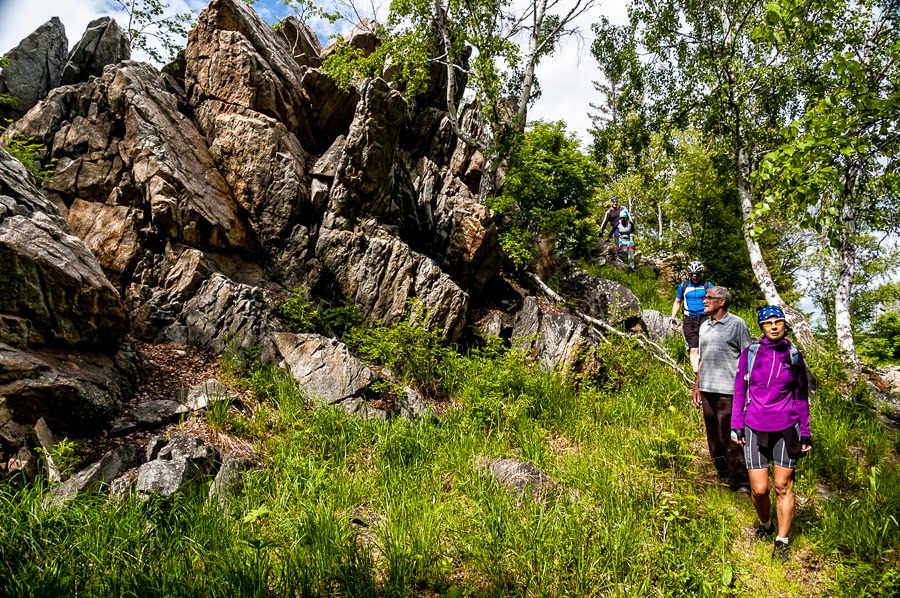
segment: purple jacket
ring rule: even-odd
[[[791,365],[790,348],[792,343],[786,338],[776,342],[763,337],[760,341],[749,383],[745,380],[748,363],[748,349],[744,349],[739,358],[734,390],[731,429],[743,429],[745,425],[756,431],[765,432],[778,432],[799,423],[801,436],[810,436],[810,415],[808,397],[808,381],[804,359],[800,353],[795,375]]]

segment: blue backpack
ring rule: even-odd
[[[746,411],[750,399],[749,390],[749,382],[751,373],[760,344],[758,343],[753,343],[748,347],[747,364],[747,372],[744,378],[747,384],[747,392],[743,410]],[[792,371],[795,376],[799,365],[799,358],[800,354],[798,349],[793,344],[790,348],[791,363]]]

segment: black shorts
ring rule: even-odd
[[[796,469],[798,461],[802,454],[792,454],[788,452],[788,444],[785,439],[783,432],[773,432],[769,433],[770,446],[766,447],[759,446],[757,432],[745,426],[744,433],[744,455],[746,463],[748,469],[767,469],[770,462],[785,468]],[[795,424],[795,433],[799,435],[799,424]]]
[[[699,348],[699,337],[700,325],[710,317],[705,313],[698,316],[684,316],[683,323],[683,331],[686,343],[690,349]]]

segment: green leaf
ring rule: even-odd
[[[726,587],[731,587],[733,580],[733,567],[729,564],[724,567],[722,578],[722,585]]]
[[[261,517],[271,514],[271,510],[264,505],[252,510],[246,515],[242,518],[242,522],[250,524],[254,522]]]

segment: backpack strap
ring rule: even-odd
[[[747,372],[744,377],[747,386],[746,397],[743,409],[745,412],[750,401],[749,384],[750,376],[760,344],[755,342],[748,347],[747,364]],[[797,377],[797,370],[799,363],[800,352],[793,344],[790,348],[791,367],[795,381]]]
[[[748,347],[747,360],[747,372],[744,377],[746,384],[746,395],[743,407],[743,411],[746,411],[750,400],[749,384],[750,376],[760,344],[758,343],[753,343]]]

